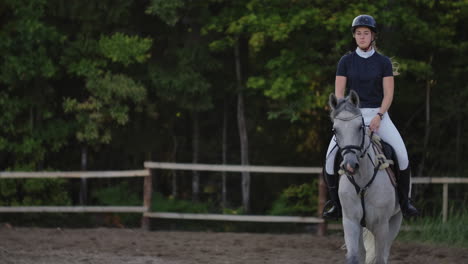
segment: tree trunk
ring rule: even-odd
[[[463,112],[459,111],[456,114],[456,130],[455,151],[455,168],[456,176],[461,176],[462,171],[461,150],[461,146],[462,142],[461,138],[462,132],[462,117],[461,119],[462,113]],[[459,107],[456,109],[461,109],[462,105],[462,103],[458,98],[457,103]]]
[[[79,196],[80,204],[81,205],[86,205],[87,201],[87,179],[85,178],[81,178],[80,193],[80,198]],[[82,171],[86,171],[87,169],[87,146],[82,146],[81,155],[81,169]]]
[[[198,113],[194,112],[193,115],[193,127],[192,156],[192,163],[196,164],[197,162],[198,164],[199,146],[199,126]],[[193,171],[192,174],[192,200],[195,201],[199,201],[199,190],[200,186],[199,181],[199,172],[197,171]]]
[[[241,64],[239,42],[239,38],[235,45],[235,56],[236,74],[238,95],[237,108],[237,117],[239,134],[240,138],[241,158],[241,165],[249,165],[248,150],[248,138],[244,110],[243,83],[241,69]],[[242,172],[242,198],[244,211],[247,213],[250,211],[250,172]]]
[[[228,119],[228,102],[227,98],[225,98],[224,103],[223,119],[222,138],[222,164],[227,164],[227,141]],[[222,204],[221,204],[223,209],[227,207],[227,183],[226,185],[227,178],[227,174],[224,170],[222,173]]]
[[[425,106],[426,110],[425,121],[425,132],[423,144],[423,152],[422,159],[419,165],[418,172],[417,176],[423,176],[425,164],[426,160],[428,156],[428,149],[430,133],[430,106],[431,86],[433,85],[434,81],[428,75],[426,83],[426,101]],[[428,64],[431,65],[433,59],[433,55],[431,54]]]
[[[176,170],[172,170],[172,196],[173,198],[177,198],[178,194],[177,183],[177,175]],[[173,138],[173,145],[172,158],[172,162],[176,162],[176,157],[178,145],[177,137],[176,137],[174,133]]]

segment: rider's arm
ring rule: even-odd
[[[384,96],[380,109],[379,113],[385,114],[383,113],[387,112],[391,105],[393,100],[394,90],[394,77],[392,76],[388,76],[383,78],[383,84]]]
[[[346,84],[347,78],[346,76],[336,76],[335,83],[335,95],[337,98],[338,99],[344,98]]]

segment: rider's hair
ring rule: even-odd
[[[394,58],[394,57],[390,58],[389,58],[391,62],[392,66],[393,75],[396,76],[400,75],[399,69],[400,65],[399,64]]]

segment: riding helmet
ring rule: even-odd
[[[354,32],[357,27],[367,27],[373,31],[375,33],[377,33],[377,25],[375,20],[372,16],[368,15],[360,15],[356,17],[355,17],[352,23],[352,32],[354,35]]]

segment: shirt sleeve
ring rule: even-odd
[[[384,62],[383,78],[384,77],[394,76],[393,75],[393,68],[391,60],[387,57],[385,57]]]
[[[338,63],[336,74],[336,76],[347,76],[348,70],[347,72],[346,61],[346,57],[348,56],[343,56]]]

